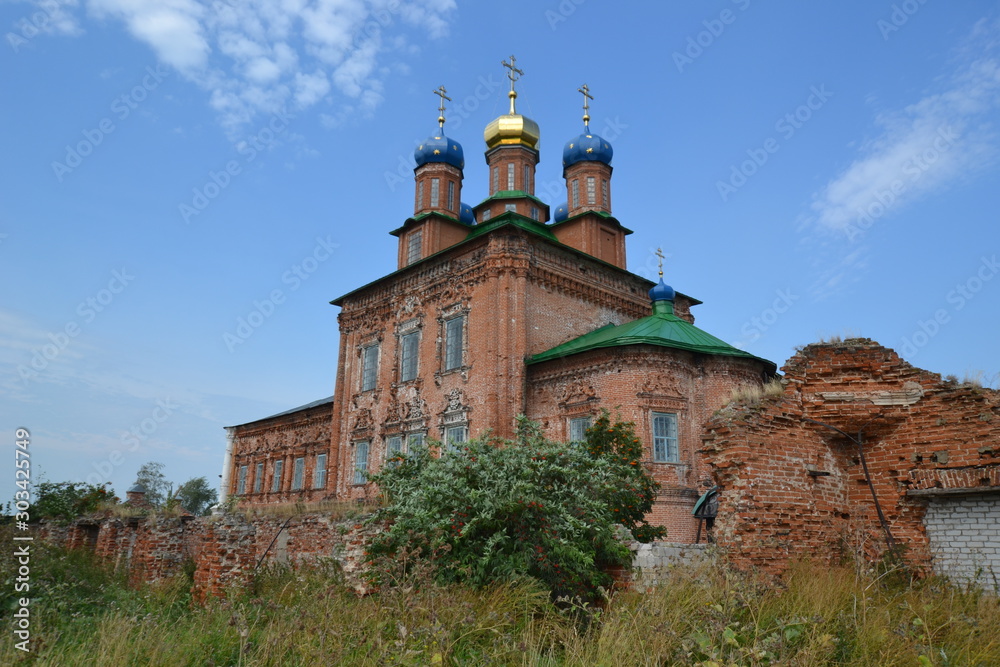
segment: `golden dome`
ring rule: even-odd
[[[484,137],[488,150],[503,145],[520,145],[535,150],[540,136],[539,128],[536,122],[519,114],[514,113],[500,116],[488,124],[484,132]]]

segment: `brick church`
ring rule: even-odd
[[[612,206],[612,145],[589,129],[589,91],[585,85],[583,127],[561,150],[567,201],[552,208],[534,195],[536,165],[540,161],[538,124],[517,112],[515,83],[521,73],[513,58],[504,63],[510,80],[510,109],[485,127],[485,159],[490,169],[485,198],[473,207],[463,203],[464,147],[444,132],[446,92],[442,86],[438,127],[415,151],[413,214],[389,233],[398,238],[397,270],[331,301],[339,309],[339,352],[334,396],[259,420],[229,428],[221,495],[238,495],[245,504],[308,502],[331,498],[363,498],[373,494],[366,476],[379,470],[387,459],[433,440],[441,443],[442,456],[453,446],[489,430],[500,437],[512,436],[515,416],[522,413],[542,424],[548,438],[565,441],[579,440],[602,408],[633,422],[645,446],[645,464],[662,486],[650,522],[667,526],[671,542],[694,541],[697,524],[691,510],[712,481],[701,454],[703,426],[736,387],[761,384],[775,375],[775,364],[735,348],[694,326],[691,309],[702,302],[663,283],[656,284],[627,270],[625,237],[632,233],[615,218]]]

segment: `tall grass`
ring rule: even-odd
[[[204,607],[191,606],[187,579],[135,590],[87,554],[39,547],[32,559],[32,654],[15,651],[9,630],[0,646],[0,664],[82,665],[640,665],[1000,665],[1000,607],[996,599],[933,579],[912,584],[904,578],[878,577],[851,567],[831,568],[799,563],[778,583],[710,565],[677,568],[652,593],[618,593],[603,610],[559,609],[549,601],[548,594],[531,581],[512,582],[481,590],[455,586],[442,587],[410,579],[361,599],[345,586],[335,563],[295,571],[281,568],[262,571],[252,587]],[[10,555],[0,555],[5,580],[13,571]],[[11,599],[3,599],[3,625],[10,626]],[[6,580],[3,595],[13,589]]]

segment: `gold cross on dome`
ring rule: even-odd
[[[502,60],[501,65],[508,69],[507,77],[510,81],[510,91],[508,94],[510,98],[510,114],[515,115],[515,100],[517,96],[514,83],[524,74],[523,70],[516,67],[516,59],[514,55],[510,55],[510,62]]]
[[[662,279],[663,273],[663,263],[664,255],[661,248],[657,248],[655,254],[659,259],[658,263],[659,267],[659,275]]]
[[[442,84],[440,87],[432,92],[440,97],[439,112],[439,119],[438,117],[439,126],[443,128],[445,120],[444,116],[445,106],[445,100],[452,101],[450,97],[446,96],[446,88]]]
[[[583,84],[581,88],[578,88],[578,92],[582,93],[584,97],[584,114],[583,119],[585,124],[589,125],[590,116],[589,113],[589,101],[594,99],[592,95],[589,92],[589,88],[587,84]]]

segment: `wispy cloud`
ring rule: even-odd
[[[413,46],[403,28],[417,28],[422,37],[437,38],[447,35],[456,0],[91,0],[86,3],[87,14],[100,21],[121,22],[132,37],[148,45],[160,60],[209,93],[209,102],[225,128],[234,133],[261,114],[271,114],[283,109],[303,110],[335,95],[339,118],[351,114],[369,114],[382,100],[383,77],[393,68],[384,62],[395,52],[401,60]],[[80,24],[66,10],[76,5],[75,1],[59,4],[61,32],[76,32]],[[52,0],[37,0],[38,5]]]
[[[862,143],[857,159],[816,194],[812,206],[816,222],[821,228],[843,233],[852,240],[890,210],[900,209],[935,191],[948,186],[989,163],[998,153],[998,136],[990,121],[1000,103],[1000,62],[997,39],[1000,20],[984,20],[977,24],[968,39],[958,50],[957,67],[934,92],[901,109],[882,111],[874,120],[879,135]]]

